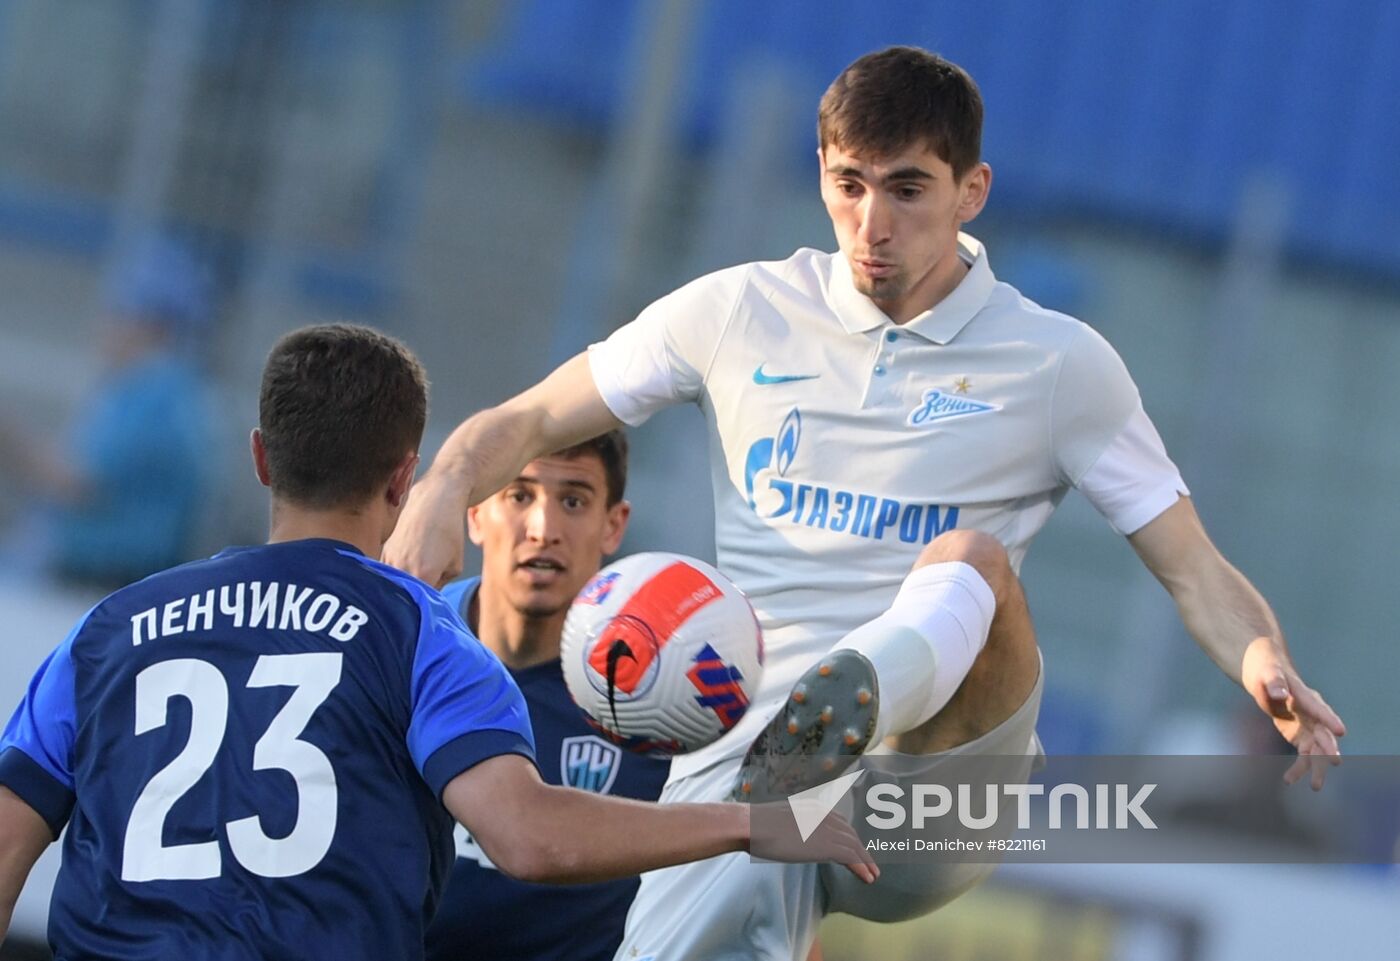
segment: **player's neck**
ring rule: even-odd
[[[521,670],[558,658],[563,626],[567,610],[548,617],[532,617],[521,613],[505,600],[478,589],[469,606],[467,621],[481,642],[496,654],[507,667],[513,670]]]
[[[340,509],[320,511],[273,502],[268,544],[308,539],[331,539],[350,544],[372,559],[379,559],[385,539],[383,533],[384,521],[370,512],[357,512]]]

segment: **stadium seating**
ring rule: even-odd
[[[1250,179],[1267,176],[1282,184],[1289,196],[1289,247],[1296,254],[1361,271],[1400,275],[1400,179],[1392,175],[1400,137],[1393,100],[1400,78],[1392,52],[1400,48],[1400,7],[1382,0],[1356,0],[1343,16],[1317,0],[1286,0],[1268,7],[1189,0],[1167,4],[1136,0],[1082,0],[1073,4],[1012,0],[980,8],[893,0],[859,9],[789,0],[711,0],[698,23],[677,123],[687,142],[704,147],[721,127],[729,93],[723,82],[747,57],[764,56],[788,66],[813,104],[831,77],[859,53],[897,41],[923,44],[965,65],[977,77],[989,106],[984,151],[997,170],[1000,203],[1104,217],[1178,233],[1188,242],[1215,242],[1229,234]],[[496,42],[462,71],[467,95],[586,127],[609,128],[622,104],[630,51],[644,7],[635,0],[613,3],[606,19],[589,0],[531,0],[515,5]],[[794,151],[812,149],[807,129]]]

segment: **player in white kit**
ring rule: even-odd
[[[1082,491],[1170,591],[1188,629],[1211,658],[1249,693],[1300,753],[1291,778],[1310,772],[1317,787],[1346,728],[1319,695],[1301,682],[1267,602],[1213,547],[1119,357],[1097,333],[1075,319],[1041,308],[995,278],[983,246],[960,230],[986,203],[992,172],[980,159],[981,100],[962,69],[920,49],[897,47],[862,57],[845,70],[823,97],[819,118],[821,190],[841,252],[798,251],[785,261],[746,264],[708,275],[655,302],[636,319],[526,392],[465,422],[448,440],[412,499],[385,557],[433,583],[446,579],[462,564],[464,509],[499,487],[530,459],[681,402],[698,403],[708,423],[719,566],[747,592],[764,628],[770,656],[761,688],[742,723],[715,746],[676,760],[663,800],[717,799],[772,774],[762,756],[743,759],[755,737],[766,751],[851,755],[884,738],[905,754],[1034,754],[1041,661],[1015,571],[1033,537],[1071,486]],[[761,864],[732,856],[646,875],[632,910],[620,959],[803,958],[822,914],[838,910],[885,921],[925,913],[967,889],[991,869],[986,864],[891,870],[866,893],[813,866]],[[814,749],[808,726],[826,738]]]

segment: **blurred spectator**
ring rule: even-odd
[[[194,348],[203,338],[211,316],[210,289],[204,270],[185,247],[167,238],[154,237],[136,246],[131,257],[122,260],[105,293],[105,315],[99,326],[104,368],[99,382],[77,412],[61,444],[52,444],[33,436],[22,422],[0,422],[0,464],[31,495],[39,532],[11,546],[26,554],[26,566],[38,566],[63,579],[105,588],[121,585],[187,559],[209,473],[202,452],[209,425],[204,379],[194,359]]]

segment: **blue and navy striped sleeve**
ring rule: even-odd
[[[526,703],[513,678],[495,655],[474,638],[454,608],[438,592],[396,570],[391,576],[416,599],[421,613],[420,631],[411,674],[411,719],[407,737],[408,750],[426,782],[438,796],[453,778],[481,761],[503,754],[518,754],[534,761],[534,739]]]
[[[56,838],[67,822],[75,801],[73,763],[73,752],[77,726],[73,664],[71,654],[73,641],[86,620],[86,616],[61,644],[53,651],[36,672],[21,703],[12,716],[0,739],[0,783],[16,794],[45,819]]]

